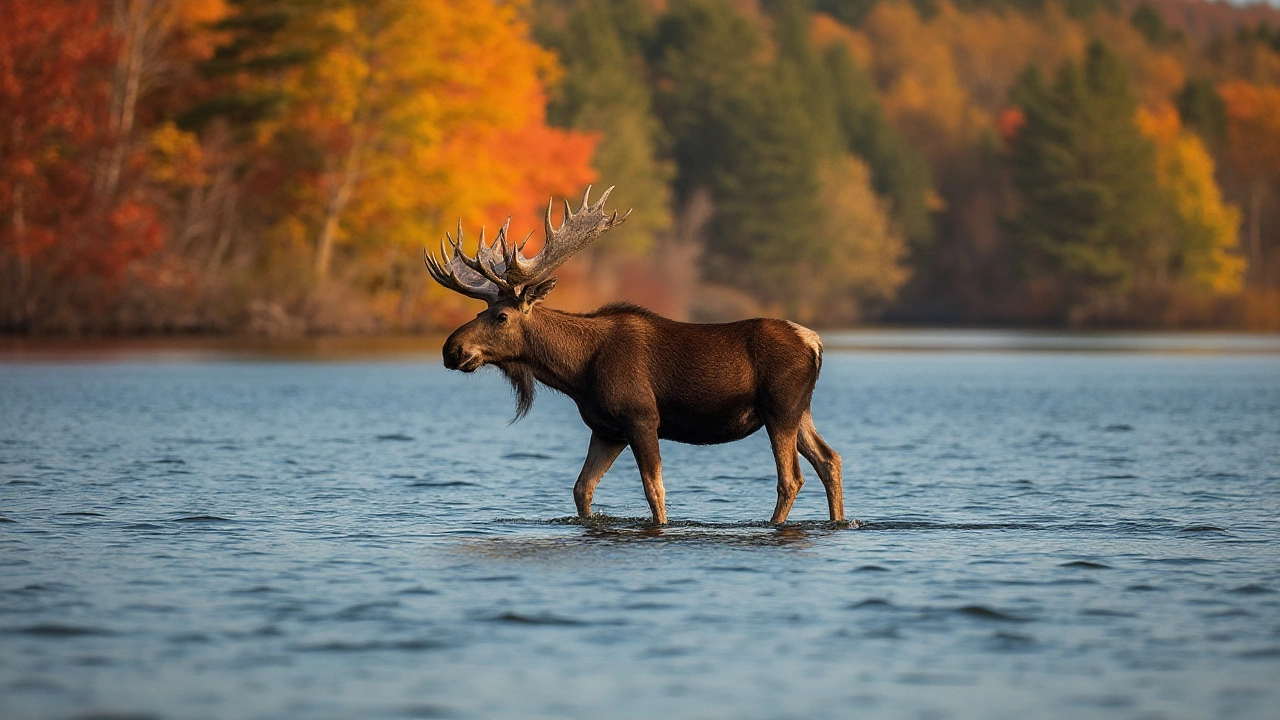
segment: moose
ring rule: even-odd
[[[760,318],[720,324],[694,324],[670,320],[638,306],[617,302],[583,315],[546,308],[541,303],[556,285],[555,269],[630,215],[605,214],[604,207],[612,186],[592,205],[588,186],[581,208],[574,212],[566,199],[561,227],[553,227],[551,202],[546,210],[544,248],[530,259],[522,253],[529,237],[519,244],[508,239],[509,218],[490,245],[485,243],[483,228],[474,257],[463,252],[461,222],[455,238],[446,233],[438,260],[424,249],[424,261],[431,278],[446,288],[487,303],[487,308],[450,335],[442,349],[444,367],[470,374],[485,365],[496,366],[512,384],[517,398],[516,421],[532,408],[536,382],[572,398],[591,434],[587,456],[573,491],[578,516],[590,517],[594,489],[624,448],[631,446],[655,524],[667,524],[659,439],[702,445],[738,441],[765,427],[770,440],[777,471],[777,501],[770,523],[785,523],[803,481],[796,452],[808,459],[824,485],[831,521],[844,521],[841,457],[817,434],[809,407],[822,362],[823,345],[817,333],[787,320]]]

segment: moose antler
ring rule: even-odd
[[[447,233],[440,244],[440,261],[424,248],[424,262],[431,277],[442,286],[473,298],[492,304],[504,296],[515,296],[515,288],[500,277],[506,270],[506,260],[498,254],[498,246],[502,247],[502,256],[507,254],[506,230],[508,225],[503,226],[491,246],[486,247],[482,228],[476,258],[468,257],[462,249],[463,231],[459,221],[456,240]],[[447,248],[453,249],[451,255]]]
[[[444,287],[491,304],[503,297],[514,297],[519,286],[532,284],[544,280],[570,257],[584,248],[606,231],[626,220],[631,211],[620,217],[616,211],[609,215],[604,214],[604,204],[614,187],[608,188],[592,206],[589,200],[589,185],[580,209],[574,213],[566,199],[564,206],[564,218],[559,228],[554,228],[551,217],[553,200],[549,203],[544,222],[545,240],[543,250],[532,258],[525,257],[522,251],[529,237],[518,245],[508,241],[509,218],[490,245],[486,245],[482,228],[476,255],[470,258],[462,250],[462,228],[459,222],[456,242],[447,232],[445,237],[452,252],[441,241],[441,260],[436,259],[424,249],[424,261],[433,279]]]
[[[607,216],[602,209],[614,187],[607,188],[594,205],[588,204],[591,185],[587,187],[580,210],[574,214],[566,198],[564,202],[564,216],[560,229],[554,229],[551,216],[553,201],[549,202],[544,221],[545,242],[542,251],[533,258],[525,258],[522,252],[524,242],[511,253],[505,279],[512,284],[531,284],[545,279],[571,256],[583,249],[606,231],[626,220],[631,210],[619,218],[617,211]]]

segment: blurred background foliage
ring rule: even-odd
[[[461,220],[468,243],[511,218],[513,235],[538,229],[550,195],[578,197],[589,183],[618,186],[609,205],[636,208],[630,220],[562,270],[553,305],[574,310],[625,298],[682,319],[719,320],[769,312],[826,328],[867,322],[1280,329],[1280,9],[1186,0],[0,0],[0,327],[10,332],[246,332],[272,335],[437,331],[472,315],[478,304],[429,283],[419,255]]]

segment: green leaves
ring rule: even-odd
[[[1100,42],[1091,44],[1083,64],[1069,62],[1059,70],[1053,88],[1046,88],[1035,70],[1026,73],[1010,95],[1022,108],[1026,119],[1013,144],[1010,160],[1021,209],[1011,226],[1033,271],[1056,274],[1063,281],[1066,305],[1083,301],[1094,291],[1123,289],[1132,285],[1149,267],[1147,261],[1167,209],[1156,187],[1154,148],[1133,123],[1137,107],[1128,76],[1115,56]]]

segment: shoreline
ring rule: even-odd
[[[206,360],[243,361],[363,361],[423,359],[436,360],[446,334],[334,335],[274,338],[239,335],[164,335],[81,337],[55,336],[0,336],[0,363],[55,362],[201,361]],[[1088,331],[1027,329],[879,327],[820,331],[827,352],[1059,353],[1101,352],[1106,353],[1177,354],[1280,355],[1280,334],[1210,331]]]

